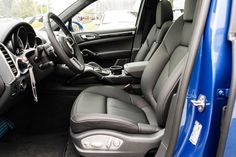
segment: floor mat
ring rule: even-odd
[[[9,136],[3,139],[1,139],[0,146],[0,156],[3,157],[64,157],[67,145],[68,139],[68,134],[64,133],[56,133],[58,134],[54,134],[34,135],[19,135]]]
[[[77,151],[72,142],[70,141],[72,140],[68,140],[67,146],[66,150],[65,155],[64,157],[80,157],[80,156]]]

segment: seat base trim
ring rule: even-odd
[[[162,138],[164,134],[165,129],[163,129],[153,134],[131,134],[110,130],[95,130],[87,131],[82,133],[76,134],[71,131],[70,132],[72,139],[73,142],[77,151],[78,151],[80,155],[88,157],[94,157],[94,156],[98,157],[100,156],[107,157],[112,155],[114,157],[128,156],[143,157],[149,150],[154,149],[159,147]],[[92,138],[95,137],[112,137],[112,139],[115,139],[121,142],[118,149],[106,149],[108,150],[103,149],[87,147],[86,149],[84,146],[84,139]],[[96,142],[97,142],[95,146],[96,146],[100,147],[102,142],[104,141],[104,139],[100,141],[99,142],[99,138],[98,138]]]

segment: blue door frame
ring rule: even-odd
[[[184,111],[183,113],[179,135],[175,151],[174,156],[179,157],[189,156],[196,157],[203,156],[212,157],[216,155],[220,132],[220,128],[222,109],[227,103],[227,95],[230,87],[231,71],[231,57],[232,49],[231,44],[227,39],[231,7],[231,0],[212,0],[210,6],[204,32],[202,37],[194,67],[189,84]],[[197,107],[193,106],[191,100],[196,100],[200,94],[206,96],[206,106],[203,112],[198,111]],[[201,129],[193,131],[194,125],[195,127],[197,122],[198,129],[201,125]],[[234,122],[234,130],[236,127],[236,119]],[[191,142],[190,138],[194,137],[194,142]]]

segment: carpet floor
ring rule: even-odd
[[[72,144],[68,139],[68,133],[56,133],[55,134],[51,134],[29,135],[8,135],[2,139],[0,141],[0,156],[3,157],[77,157],[79,156],[75,150],[75,149]]]

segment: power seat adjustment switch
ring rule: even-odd
[[[102,135],[92,135],[94,136],[90,136],[85,138],[81,140],[81,143],[84,149],[95,150],[118,150],[121,146],[123,144],[123,140],[120,139],[112,136]]]

